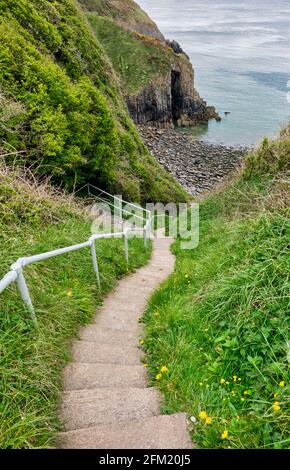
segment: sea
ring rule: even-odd
[[[290,0],[137,0],[138,4],[146,11],[157,24],[166,38],[177,40],[185,52],[189,55],[195,70],[195,83],[198,91],[208,104],[215,106],[222,118],[222,122],[210,121],[208,125],[200,125],[190,131],[199,139],[215,144],[220,143],[236,146],[253,146],[266,137],[275,137],[283,126],[289,121],[290,113]]]

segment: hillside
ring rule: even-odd
[[[57,413],[62,383],[61,374],[65,363],[70,360],[70,346],[72,338],[78,333],[80,325],[89,324],[105,294],[114,287],[118,278],[145,263],[149,257],[150,249],[145,252],[142,239],[129,240],[130,263],[128,268],[124,255],[124,242],[120,239],[100,240],[97,244],[101,280],[102,292],[98,290],[89,248],[77,251],[35,264],[25,269],[25,274],[35,308],[38,325],[37,330],[33,325],[14,284],[1,293],[0,396],[0,448],[17,448],[52,447],[54,443],[53,439],[59,427]],[[5,275],[12,263],[22,256],[35,254],[86,241],[91,234],[92,220],[84,206],[70,196],[54,189],[47,183],[38,183],[30,172],[10,169],[0,163],[0,228],[1,260],[0,279]]]
[[[65,185],[70,189],[89,181],[102,185],[113,192],[122,193],[127,199],[142,200],[184,200],[186,196],[183,190],[162,168],[148,152],[138,134],[130,118],[111,64],[102,47],[92,32],[76,1],[68,0],[51,2],[47,0],[7,0],[0,0],[0,148],[2,155],[21,150],[18,159],[41,173],[51,173],[54,181]]]
[[[125,98],[131,115],[137,124],[148,124],[160,127],[172,127],[173,123],[186,127],[207,121],[211,118],[218,118],[214,108],[210,107],[202,100],[194,87],[194,70],[187,56],[176,42],[166,41],[156,25],[140,7],[132,0],[121,1],[117,0],[78,0],[87,16],[94,32],[110,58],[121,83]]]
[[[165,398],[163,410],[165,414],[184,410],[192,419],[192,438],[199,448],[289,448],[289,421],[290,417],[289,400],[289,328],[289,197],[290,125],[276,141],[270,142],[266,139],[258,149],[248,156],[244,169],[235,179],[201,200],[200,209],[200,242],[196,250],[182,250],[179,239],[172,248],[177,257],[175,272],[153,297],[145,318],[147,333],[145,344],[152,382],[158,383]],[[164,364],[170,371],[160,376],[159,367]]]

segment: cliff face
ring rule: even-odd
[[[194,72],[190,63],[185,56],[178,58],[175,57],[172,61],[170,71],[161,77],[154,79],[137,94],[125,96],[129,111],[135,122],[142,125],[149,124],[157,127],[166,128],[171,128],[175,125],[182,127],[188,127],[193,126],[201,122],[206,122],[212,118],[219,118],[214,108],[208,107],[206,103],[199,95],[194,87]]]
[[[188,57],[176,42],[166,41],[157,26],[139,6],[133,0],[79,0],[80,4],[85,8],[93,30],[106,50],[121,81],[125,99],[130,113],[137,124],[148,124],[160,127],[171,127],[175,124],[186,127],[193,126],[200,122],[206,122],[212,118],[220,119],[213,107],[208,107],[205,101],[199,96],[194,86],[194,70]]]

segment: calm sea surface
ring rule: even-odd
[[[209,142],[223,142],[227,144],[255,144],[265,136],[275,136],[283,124],[290,118],[290,0],[150,0],[137,0],[140,5],[157,23],[160,29],[167,38],[177,40],[190,57],[195,69],[196,77],[196,87],[203,98],[211,105],[215,106],[223,118],[222,123],[210,122],[208,126],[200,126],[192,132]],[[230,112],[229,116],[224,116],[224,112]]]

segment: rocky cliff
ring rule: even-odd
[[[189,59],[176,41],[166,41],[157,26],[139,6],[133,0],[78,0],[85,10],[93,30],[106,50],[121,81],[124,94],[131,116],[137,124],[148,124],[163,128],[171,127],[175,124],[186,127],[193,126],[200,122],[206,122],[212,118],[220,119],[213,107],[208,107],[206,102],[200,97],[194,86],[194,71]]]

